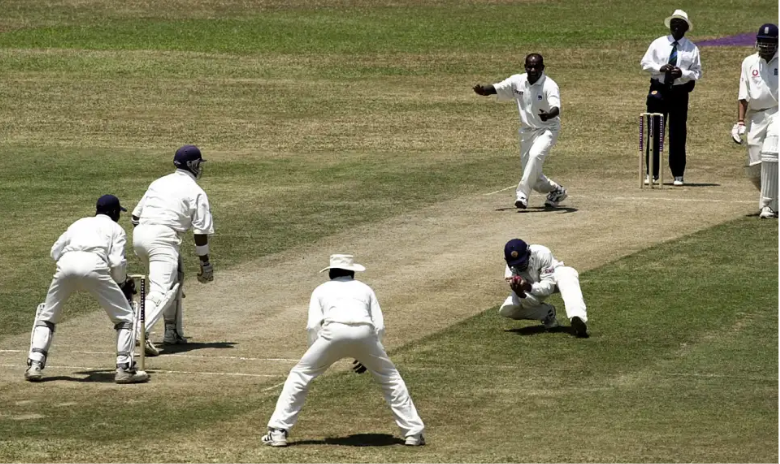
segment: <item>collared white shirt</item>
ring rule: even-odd
[[[61,235],[51,248],[51,256],[56,262],[68,252],[89,252],[98,255],[110,268],[112,276],[116,282],[123,282],[126,278],[126,261],[125,254],[126,234],[123,228],[108,216],[103,214],[97,214],[96,216],[83,218],[76,221]]]
[[[778,107],[778,56],[777,52],[771,60],[767,62],[756,53],[747,57],[743,60],[739,88],[738,100],[748,100],[748,110],[755,111]]]
[[[555,268],[563,265],[563,262],[557,261],[547,247],[540,245],[533,244],[529,246],[530,254],[528,266],[525,271],[518,273],[514,273],[512,269],[507,265],[505,269],[505,279],[511,278],[514,275],[519,275],[532,284],[532,289],[530,293],[536,296],[549,296],[554,292],[555,288],[554,272]]]
[[[544,74],[533,84],[528,83],[527,73],[514,75],[493,85],[497,93],[497,98],[502,101],[511,100],[516,100],[522,126],[532,129],[549,129],[558,130],[560,126],[560,116],[543,121],[539,117],[539,110],[549,111],[553,107],[561,108],[559,87],[553,80]]]
[[[374,291],[366,284],[346,276],[336,278],[320,285],[312,293],[309,307],[307,327],[310,344],[314,341],[322,325],[332,322],[346,324],[367,324],[372,325],[380,340],[384,332],[383,315]]]
[[[666,74],[660,72],[660,68],[668,63],[672,50],[675,39],[672,35],[667,35],[659,38],[652,42],[640,63],[643,70],[650,72],[652,79],[665,83]],[[686,84],[692,80],[699,80],[701,77],[701,63],[699,50],[693,42],[684,37],[678,41],[676,66],[680,68],[682,76],[674,80],[673,85],[681,85]]]
[[[133,211],[132,215],[140,218],[140,224],[149,225],[163,225],[181,233],[187,232],[191,227],[197,235],[208,235],[214,233],[213,221],[207,196],[203,190],[197,183],[194,175],[184,170],[176,170],[175,172],[158,179],[151,184],[143,197]]]

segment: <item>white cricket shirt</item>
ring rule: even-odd
[[[758,53],[756,53],[747,57],[743,60],[739,88],[738,100],[748,100],[748,110],[756,111],[778,107],[778,53],[768,62],[761,58]]]
[[[507,265],[505,271],[505,278],[509,278],[515,275],[519,275],[532,284],[532,289],[530,293],[535,296],[549,296],[555,291],[554,269],[564,264],[556,260],[549,249],[541,245],[529,245],[530,254],[528,266],[526,270],[517,274],[513,273],[512,269]]]
[[[103,214],[97,214],[96,216],[83,218],[76,221],[61,235],[51,248],[51,256],[56,262],[65,254],[71,252],[89,252],[98,255],[110,268],[113,279],[117,282],[123,282],[126,278],[126,263],[125,254],[126,234],[123,228],[108,216]]]
[[[699,80],[701,77],[701,63],[699,50],[693,42],[684,37],[678,41],[676,66],[680,68],[682,76],[674,80],[673,84],[674,86],[686,84],[692,80]],[[650,72],[652,78],[664,83],[666,77],[665,73],[660,73],[660,68],[668,63],[675,40],[672,35],[668,35],[659,38],[652,42],[640,63],[643,70]]]
[[[383,315],[374,291],[367,285],[357,280],[345,276],[331,280],[320,285],[313,291],[310,301],[307,328],[311,344],[322,325],[332,322],[346,324],[371,324],[381,341],[384,330]]]
[[[176,170],[175,172],[158,179],[151,184],[143,197],[133,211],[132,215],[140,218],[140,224],[149,225],[163,225],[181,233],[187,232],[191,227],[196,235],[208,235],[214,233],[213,221],[207,196],[201,187],[197,184],[195,176],[185,170]]]
[[[517,103],[520,118],[522,126],[533,129],[547,129],[558,130],[560,126],[560,116],[543,121],[539,117],[539,110],[549,111],[553,107],[561,108],[559,87],[553,80],[544,74],[533,84],[528,83],[527,73],[514,75],[493,85],[497,93],[498,100],[506,101],[514,99]]]

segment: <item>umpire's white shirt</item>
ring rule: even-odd
[[[126,263],[125,254],[126,234],[122,227],[105,214],[97,214],[96,216],[83,218],[76,221],[61,235],[51,248],[51,258],[58,262],[62,256],[70,252],[88,252],[97,255],[110,268],[112,278],[117,282],[123,282],[126,278]]]
[[[564,264],[556,260],[548,248],[541,245],[532,244],[528,246],[530,251],[529,263],[526,270],[518,274],[528,281],[532,283],[532,289],[530,293],[535,296],[545,297],[551,295],[555,290],[556,282],[554,278],[554,269]],[[507,264],[505,271],[505,278],[509,278],[515,275]]]
[[[740,80],[738,100],[748,100],[748,109],[752,111],[758,111],[778,107],[778,54],[776,53],[768,63],[756,53],[747,57],[743,60]]]
[[[180,233],[187,232],[191,227],[195,234],[202,235],[214,234],[213,220],[207,195],[197,183],[195,176],[185,170],[176,170],[175,172],[158,179],[152,183],[132,213],[136,217],[140,217],[140,225],[159,225],[166,226]]]
[[[666,74],[660,72],[660,68],[668,63],[675,39],[672,35],[667,35],[659,38],[652,42],[642,59],[640,63],[643,70],[651,73],[651,78],[657,80],[662,83],[665,83]],[[693,42],[684,37],[678,41],[676,66],[681,70],[682,75],[673,82],[674,86],[686,84],[692,80],[699,80],[701,77],[701,63],[699,50]]]
[[[360,324],[372,325],[380,341],[384,332],[383,315],[374,291],[367,285],[357,280],[345,276],[331,280],[320,285],[312,292],[309,308],[307,328],[310,344],[315,341],[322,326],[331,323],[337,323],[353,325]]]
[[[497,98],[504,101],[514,99],[517,103],[520,118],[523,128],[560,130],[560,116],[543,121],[539,117],[539,110],[549,111],[553,107],[561,108],[559,87],[553,80],[544,74],[533,84],[528,83],[527,73],[514,75],[493,85],[497,93]]]

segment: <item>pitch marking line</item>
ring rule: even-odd
[[[259,361],[282,362],[293,362],[297,363],[300,359],[274,358],[259,358],[235,356],[214,356],[194,355],[171,353],[162,355],[166,357],[177,357],[199,359],[229,359],[245,361]],[[68,353],[79,354],[113,355],[113,352],[95,351],[68,351]],[[0,349],[0,353],[26,353],[26,350],[16,350]]]
[[[484,192],[483,196],[487,196],[496,194],[514,188],[516,188],[517,187],[513,185],[493,192],[485,193]]]
[[[647,197],[619,197],[599,196],[577,195],[573,198],[585,198],[612,201],[633,201],[638,200],[647,201],[658,200],[662,201],[683,202],[725,203],[744,204],[752,204],[756,202],[752,200],[735,200],[713,199],[680,198]],[[488,196],[503,192],[517,187],[513,185],[496,191],[482,194],[484,196]]]

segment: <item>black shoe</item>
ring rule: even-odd
[[[514,204],[516,208],[521,209],[527,209],[527,199],[525,202],[519,199],[517,200],[516,200]]]
[[[577,317],[573,317],[571,320],[571,326],[573,329],[576,337],[581,338],[588,338],[589,336],[587,332],[587,326],[585,322],[581,318]]]

